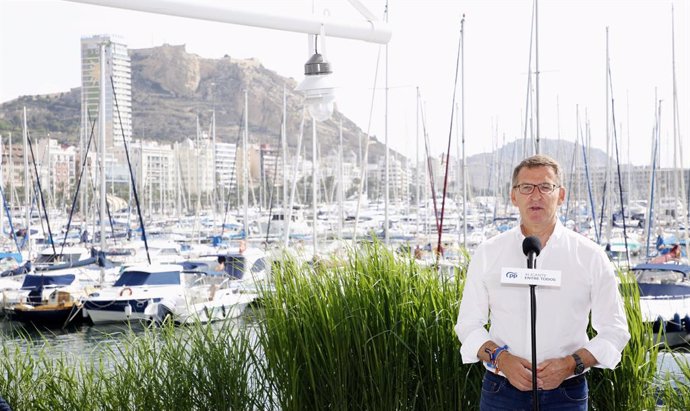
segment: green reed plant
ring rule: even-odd
[[[652,329],[651,324],[644,322],[642,318],[639,301],[639,289],[632,273],[628,272],[619,272],[618,276],[620,280],[620,291],[631,337],[623,351],[620,363],[614,370],[606,370],[594,368],[589,372],[590,395],[590,401],[592,409],[607,410],[632,410],[655,409],[658,391],[656,382],[657,362],[658,353],[663,344]]]
[[[274,267],[274,286],[262,293],[263,305],[252,324],[195,325],[179,328],[169,326],[138,332],[128,331],[117,345],[106,346],[86,357],[52,353],[49,342],[4,342],[0,354],[0,391],[16,411],[68,409],[110,410],[153,409],[197,410],[214,409],[243,410],[334,410],[371,409],[382,410],[475,409],[479,401],[483,368],[480,364],[462,365],[454,328],[467,266],[463,265],[450,280],[432,267],[423,267],[411,258],[392,253],[379,244],[373,244],[351,252],[346,260],[327,260],[308,265],[287,257]],[[637,284],[628,273],[621,273],[621,290],[631,336],[616,370],[593,369],[588,375],[592,410],[653,410],[661,402],[664,409],[690,409],[689,366],[678,358],[679,376],[657,376],[657,358],[663,346],[649,324],[642,321]]]
[[[658,376],[663,379],[660,385],[659,396],[663,405],[663,409],[672,410],[686,410],[690,409],[690,363],[688,363],[688,349],[681,350],[669,353],[676,365],[678,372],[677,374],[665,375]]]
[[[198,324],[183,328],[175,328],[168,325],[159,330],[147,332],[140,336],[135,336],[121,348],[114,349],[109,353],[111,357],[123,359],[114,366],[113,377],[104,390],[104,403],[113,405],[113,409],[125,409],[133,405],[139,409],[177,409],[188,410],[211,409],[253,409],[257,401],[250,381],[258,376],[250,375],[249,369],[254,360],[254,351],[247,335],[236,330],[230,322],[225,322],[220,329],[211,325]]]
[[[266,393],[261,382],[262,377],[252,365],[258,360],[255,347],[246,333],[239,331],[228,321],[221,326],[199,325],[182,328],[164,327],[160,329],[146,330],[143,334],[131,332],[116,346],[107,347],[89,358],[69,356],[65,354],[49,355],[51,345],[45,345],[35,351],[32,344],[3,344],[1,363],[3,373],[0,377],[0,390],[14,410],[53,410],[57,409],[102,410],[162,409],[191,410],[223,409],[230,410],[266,409]]]
[[[478,382],[481,377],[481,369],[461,365],[459,346],[453,328],[456,319],[462,283],[443,278],[432,268],[422,268],[412,259],[397,256],[377,243],[350,252],[349,260],[323,262],[313,267],[302,265],[289,258],[273,273],[275,289],[263,297],[264,315],[258,334],[266,359],[266,373],[270,378],[281,410],[310,409],[348,410],[353,409],[459,409],[479,402]]]

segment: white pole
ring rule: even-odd
[[[214,2],[199,0],[79,0],[65,0],[70,2],[83,3],[174,16],[264,28],[317,35],[323,30],[331,37],[345,38],[383,44],[387,43],[391,39],[392,32],[388,23],[375,20],[371,14],[365,16],[366,20],[354,21],[339,21],[324,15],[316,15],[304,17],[279,15],[275,15],[234,8],[226,2]]]
[[[389,246],[389,191],[390,189],[389,174],[390,161],[388,137],[388,103],[389,89],[388,80],[389,78],[388,73],[389,63],[388,65],[389,48],[387,43],[385,46],[385,93],[384,124],[385,148],[385,181],[384,188],[385,186],[384,203],[384,243]],[[388,11],[386,11],[385,17],[388,21]]]
[[[88,126],[88,116],[86,115],[87,111],[84,94],[82,95],[81,102],[81,125],[79,141],[79,168],[85,166],[85,150],[84,146],[86,141],[85,136],[87,132]],[[86,218],[86,214],[84,209],[85,205],[84,193],[86,190],[82,188],[80,180],[80,185],[76,188],[79,192],[79,199],[80,201],[79,208],[85,228]]]
[[[10,191],[10,206],[11,204],[10,211],[15,206],[16,202],[15,196],[15,192],[16,186],[15,188],[14,167],[13,153],[12,144],[12,134],[10,131],[9,136],[9,142],[8,147],[9,153],[8,157],[9,169]]]
[[[283,118],[281,130],[282,159],[283,189],[283,214],[284,218],[287,214],[287,210],[289,205],[288,199],[287,176],[287,124],[287,103],[286,88],[284,85],[283,90],[283,112],[282,114]],[[283,229],[287,228],[284,220]]]
[[[540,93],[539,86],[539,46],[538,23],[538,0],[535,0],[534,6],[535,14],[535,18],[534,22],[535,26],[535,86],[536,90],[535,105],[536,115],[535,113],[536,121],[536,153],[540,155],[540,130],[539,107],[539,97]]]
[[[26,227],[25,242],[27,249],[27,256],[29,256],[31,251],[30,242],[30,225],[31,203],[31,191],[29,175],[28,156],[29,156],[28,141],[28,132],[26,114],[26,106],[23,109],[23,146],[24,174],[25,208]]]
[[[100,184],[100,245],[101,251],[105,251],[106,245],[105,240],[106,224],[106,190],[105,163],[106,121],[106,111],[105,106],[106,102],[105,93],[106,88],[105,84],[106,78],[106,61],[105,44],[100,44],[100,91],[99,114],[99,130],[100,136],[99,140],[100,160],[100,170],[99,174]],[[104,276],[104,271],[101,266],[101,276],[100,280],[103,284]]]
[[[343,160],[343,135],[342,118],[339,124],[339,163],[338,196],[339,210],[338,233],[338,239],[342,241],[342,234],[344,219],[344,183]]]
[[[316,128],[316,120],[312,116],[312,202],[313,224],[312,230],[313,236],[313,254],[315,258],[317,255],[317,208],[317,170],[316,172],[317,159],[316,154],[317,156],[316,139],[317,135]]]
[[[416,142],[415,175],[415,198],[417,203],[416,210],[416,233],[418,237],[420,234],[420,218],[419,207],[422,203],[420,197],[420,173],[419,166],[420,168],[419,153],[419,129],[420,125],[419,121],[420,107],[420,102],[419,85],[416,88],[416,131],[415,138]]]
[[[468,198],[467,191],[467,170],[465,146],[465,103],[464,70],[464,14],[461,23],[461,115],[461,129],[462,163],[462,187],[463,209],[463,247],[467,250],[467,202]]]
[[[216,146],[216,127],[215,108],[213,109],[212,118],[212,165],[213,163],[212,172],[212,198],[213,204],[212,209],[212,213],[214,221],[216,217],[216,209],[218,205],[217,196],[217,186],[216,175],[217,169]]]
[[[3,192],[2,191],[3,197],[3,202],[5,201],[4,184],[4,178],[1,159],[3,158],[2,154],[3,148],[2,140],[2,136],[0,134],[0,188],[2,188]],[[4,226],[4,210],[0,210],[0,232],[1,234]],[[5,205],[4,203],[3,206]]]
[[[690,257],[690,235],[688,235],[690,228],[690,203],[687,198],[683,167],[684,165],[683,158],[682,137],[679,129],[677,87],[676,76],[675,37],[674,8],[672,4],[671,13],[672,23],[671,27],[672,31],[672,68],[673,90],[673,124],[674,146],[677,142],[677,152],[679,156],[679,162],[677,168],[679,175],[680,187],[678,192],[682,195],[681,200],[682,209],[685,213],[685,229],[684,234],[686,255]],[[681,240],[680,231],[680,224],[676,224],[677,230],[676,234],[679,241]],[[675,152],[674,153],[674,167],[676,165]],[[679,220],[683,221],[682,215]]]
[[[291,189],[290,192],[290,197],[286,213],[286,217],[284,221],[284,246],[287,247],[289,242],[289,228],[292,216],[293,207],[298,177],[298,173],[301,156],[303,136],[305,118],[303,110],[300,124],[300,128],[295,158],[293,165]]]
[[[605,66],[606,108],[606,156],[607,160],[606,165],[606,187],[603,199],[605,205],[602,217],[607,226],[606,242],[610,242],[612,235],[612,197],[608,193],[613,193],[612,186],[613,178],[612,180],[611,147],[612,144],[610,136],[610,111],[609,78],[610,63],[609,56],[609,36],[608,27],[606,27],[606,62]]]
[[[245,90],[244,102],[245,104],[244,110],[245,114],[244,122],[243,145],[243,168],[242,172],[243,184],[243,191],[244,223],[245,240],[248,240],[249,236],[248,217],[248,141],[248,91]]]

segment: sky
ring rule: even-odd
[[[433,156],[445,152],[451,136],[451,155],[459,154],[462,118],[452,116],[454,90],[456,112],[464,112],[465,155],[483,153],[523,137],[527,106],[533,0],[390,0],[387,17],[393,34],[387,46],[327,36],[325,53],[332,66],[337,84],[337,109],[363,129],[410,158],[424,157],[421,120],[417,121],[417,89]],[[606,150],[606,60],[607,26],[613,110],[622,161],[640,165],[649,164],[658,100],[661,106],[661,166],[670,167],[680,163],[679,149],[674,150],[671,6],[675,9],[675,63],[678,116],[677,136],[682,146],[683,167],[690,166],[689,45],[690,2],[683,0],[541,0],[538,4],[539,109],[540,137],[575,141],[578,129],[589,127],[592,147]],[[303,34],[154,14],[59,0],[0,0],[0,103],[22,96],[65,91],[80,86],[80,37],[103,33],[119,35],[131,49],[185,43],[187,51],[205,58],[256,58],[267,68],[300,81],[308,54],[307,34]],[[225,2],[235,7],[261,13],[303,16],[316,15],[357,22],[364,18],[345,0],[238,0]],[[464,101],[457,76],[461,21],[464,14]],[[384,21],[385,0],[360,0],[375,16]],[[537,119],[533,103],[529,123],[536,125]]]

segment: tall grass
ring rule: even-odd
[[[220,329],[202,325],[181,329],[166,328],[146,331],[142,334],[130,333],[121,345],[103,350],[88,360],[64,354],[48,355],[51,349],[49,345],[32,352],[32,348],[21,347],[17,344],[3,344],[0,366],[3,372],[0,382],[0,391],[14,410],[51,410],[62,409],[85,410],[173,410],[200,410],[215,409],[234,410],[263,409],[266,393],[256,381],[260,374],[249,367],[256,362],[254,355],[257,351],[245,334],[237,332],[228,323]]]
[[[128,333],[123,342],[84,357],[53,353],[47,339],[43,346],[5,342],[0,349],[0,392],[16,411],[67,409],[110,410],[174,409],[179,410],[340,410],[363,409],[386,410],[455,410],[476,409],[479,403],[483,366],[462,364],[454,330],[466,266],[457,271],[454,279],[448,279],[432,268],[420,267],[414,260],[395,255],[377,243],[352,252],[346,261],[323,261],[312,266],[287,258],[274,271],[274,286],[262,293],[263,306],[252,323],[172,327]],[[658,353],[665,348],[640,315],[638,287],[630,274],[620,273],[621,289],[631,336],[616,370],[593,369],[588,374],[592,410],[655,410],[662,403],[664,409],[690,409],[690,365],[677,359],[681,375],[658,376]]]
[[[619,272],[620,289],[631,337],[623,351],[620,363],[614,370],[605,370],[594,368],[589,373],[591,408],[601,410],[641,410],[645,409],[651,410],[656,407],[658,392],[655,380],[657,369],[657,359],[659,351],[663,344],[654,333],[650,324],[643,322],[639,302],[639,289],[633,275],[628,272]]]
[[[292,259],[274,272],[275,292],[267,295],[264,301],[265,318],[261,325],[259,336],[265,355],[267,367],[281,410],[309,409],[330,410],[371,409],[461,409],[477,403],[479,393],[477,383],[482,371],[475,367],[461,366],[458,342],[453,330],[456,318],[462,283],[442,278],[432,269],[423,269],[409,259],[399,259],[376,243],[354,252],[346,264],[325,269],[326,264],[313,268],[299,265]]]
[[[687,384],[690,380],[690,363],[688,363],[688,350],[684,349],[678,352],[671,353],[671,356],[677,367],[678,371],[678,375],[660,375],[662,382],[659,389],[661,401],[666,409],[673,410],[690,410],[690,385]]]

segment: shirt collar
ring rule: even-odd
[[[558,240],[564,233],[565,227],[561,222],[559,218],[557,218],[555,227],[553,232],[549,238],[549,244],[553,240]],[[516,238],[521,244],[526,237],[522,232],[520,225],[519,224],[514,227]]]

